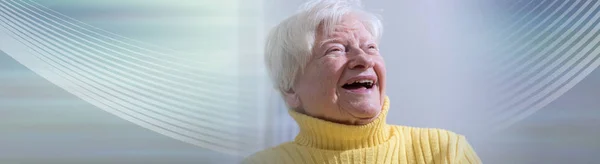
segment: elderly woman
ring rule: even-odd
[[[378,43],[382,34],[382,25],[379,19],[372,14],[361,10],[359,2],[338,0],[308,1],[297,14],[283,21],[271,31],[266,44],[266,63],[272,79],[290,109],[289,113],[299,125],[300,131],[295,140],[257,153],[245,159],[244,163],[367,163],[371,164],[390,163],[481,163],[479,158],[465,139],[465,137],[446,130],[410,127],[385,124],[390,103],[385,93],[386,83],[386,72],[384,60],[379,51]]]

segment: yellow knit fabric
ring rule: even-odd
[[[428,163],[442,164],[467,163],[481,163],[479,158],[463,136],[447,130],[390,125],[385,121],[389,106],[389,99],[386,97],[381,114],[377,119],[366,125],[356,126],[339,124],[315,118],[289,110],[290,115],[296,120],[300,128],[300,132],[293,141],[259,152],[245,159],[243,163],[252,164],[308,164],[312,163],[327,164],[358,164],[417,163],[421,164]]]

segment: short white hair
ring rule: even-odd
[[[275,88],[282,92],[287,92],[292,88],[298,74],[302,72],[312,55],[312,50],[319,25],[321,25],[326,35],[329,31],[333,31],[333,25],[337,24],[341,21],[342,17],[350,13],[358,15],[366,29],[367,29],[377,42],[381,39],[382,25],[378,15],[364,11],[359,0],[313,0],[302,5],[296,14],[284,20],[271,30],[266,41],[265,52],[265,60],[269,75],[273,83]]]

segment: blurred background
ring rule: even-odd
[[[245,156],[258,150],[292,140],[297,132],[296,124],[287,114],[284,104],[267,79],[262,61],[262,50],[267,31],[279,22],[292,15],[303,0],[226,0],[220,1],[162,0],[149,2],[140,0],[116,1],[33,0],[29,1],[0,1],[0,163],[237,163]],[[372,0],[363,2],[365,9],[381,16],[385,28],[380,53],[386,58],[388,91],[391,102],[388,123],[412,126],[443,128],[465,135],[484,163],[598,163],[594,159],[600,152],[600,73],[597,68],[600,63],[600,25],[600,1],[457,0],[445,1],[394,1]]]

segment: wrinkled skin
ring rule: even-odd
[[[297,76],[295,84],[290,91],[284,93],[284,98],[290,107],[301,113],[314,117],[333,122],[352,125],[361,125],[371,123],[381,112],[385,96],[385,66],[383,58],[379,53],[379,49],[375,39],[355,15],[345,15],[340,24],[334,25],[334,30],[325,36],[322,27],[318,28],[311,58],[302,73]],[[342,87],[344,84],[351,83],[357,79],[364,79],[374,78],[375,84],[371,89],[365,89],[350,90]]]

